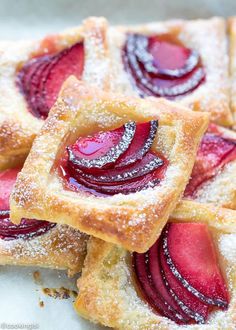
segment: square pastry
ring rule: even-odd
[[[106,45],[104,41],[104,34],[106,23],[105,19],[99,18],[89,18],[79,27],[73,28],[62,33],[47,37],[42,40],[32,41],[18,41],[0,42],[0,170],[11,167],[22,165],[31,147],[33,140],[39,131],[51,107],[54,103],[56,99],[61,86],[65,79],[72,74],[81,79],[88,80],[93,84],[105,87],[108,81],[109,61],[106,55]]]
[[[208,114],[190,111],[182,106],[163,99],[127,97],[99,90],[71,77],[64,84],[58,100],[35,141],[22,171],[19,175],[11,200],[11,220],[16,223],[23,217],[40,219],[69,225],[91,235],[123,246],[128,249],[143,252],[151,246],[162,229],[184,190],[190,176],[199,142],[208,125]]]
[[[236,325],[235,313],[236,307],[236,211],[221,208],[189,201],[185,201],[179,204],[164,228],[160,237],[146,253],[130,253],[120,247],[91,237],[88,246],[88,251],[81,277],[78,281],[79,294],[75,304],[76,311],[82,316],[94,322],[117,329],[132,330],[150,329],[177,330],[212,330],[235,329]]]
[[[214,124],[210,124],[207,131],[204,135],[199,146],[191,177],[185,190],[184,197],[190,199],[204,203],[212,203],[236,210],[236,175],[235,177],[236,169],[236,133],[233,131]]]
[[[19,168],[5,170],[0,172],[0,265],[4,265],[37,266],[68,270],[70,275],[81,271],[86,251],[86,247],[88,236],[72,228],[65,225],[60,225],[50,222],[22,218],[19,225],[14,225],[10,220],[9,197],[20,169]]]
[[[177,20],[133,26],[109,27],[108,32],[108,41],[114,76],[113,80],[115,90],[127,94],[137,94],[143,97],[147,96],[162,97],[177,101],[197,111],[211,112],[211,120],[220,125],[229,126],[233,124],[233,119],[230,107],[230,87],[228,69],[228,55],[225,19],[219,18],[213,18],[206,20],[197,20],[191,21]]]
[[[228,20],[229,44],[230,64],[230,68],[231,88],[231,106],[234,118],[235,121],[236,117],[236,17],[233,17]]]

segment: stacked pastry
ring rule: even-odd
[[[33,265],[66,269],[72,274],[82,271],[78,284],[79,293],[74,307],[80,315],[94,322],[118,329],[235,329],[236,325],[236,146],[236,134],[233,130],[236,110],[236,19],[224,20],[220,18],[191,21],[172,21],[135,26],[111,27],[104,18],[88,18],[81,26],[39,41],[23,42],[1,42],[0,50],[0,264]]]

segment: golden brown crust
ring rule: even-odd
[[[235,122],[236,118],[236,17],[232,17],[228,19],[228,23],[229,41],[229,45],[230,65],[229,67],[230,69],[231,89],[231,108],[233,113],[234,119]]]
[[[236,169],[236,160],[232,160],[221,169],[212,179],[208,180],[204,183],[201,186],[197,191],[194,196],[194,200],[203,203],[213,203],[220,206],[232,209],[236,209],[236,175],[235,177]],[[217,130],[222,137],[228,139],[236,141],[236,133],[232,130],[227,129],[219,126],[217,126]]]
[[[177,205],[176,209],[172,213],[170,219],[172,221],[176,220],[177,221],[188,221],[191,219],[192,222],[202,222],[207,224],[213,229],[220,232],[225,233],[236,233],[236,211],[221,207],[210,204],[201,204],[197,202],[183,200]]]
[[[82,231],[108,241],[119,244],[131,250],[144,251],[154,242],[156,237],[163,227],[170,213],[174,208],[187,182],[192,168],[197,147],[201,137],[207,127],[208,121],[208,115],[190,111],[179,105],[160,99],[149,98],[144,100],[137,98],[118,96],[89,87],[72,76],[65,83],[58,100],[50,114],[35,142],[22,171],[19,175],[11,201],[11,220],[17,222],[23,217],[41,219],[70,225]],[[130,120],[142,122],[157,118],[160,122],[157,137],[152,146],[153,150],[162,152],[169,162],[165,178],[159,186],[128,195],[120,194],[105,198],[99,198],[92,195],[86,196],[83,192],[77,193],[64,189],[61,180],[53,169],[59,153],[66,147],[66,140],[80,136],[91,134],[98,131],[116,128]]]
[[[22,167],[26,158],[28,154],[28,150],[27,153],[21,153],[20,155],[12,156],[1,156],[0,154],[0,167],[1,171],[5,170],[9,168],[13,168]]]
[[[0,42],[0,155],[0,171],[12,165],[12,157],[20,157],[24,158],[28,153],[31,147],[33,140],[43,124],[42,120],[34,116],[27,108],[27,104],[16,83],[16,73],[22,65],[34,56],[41,54],[43,55],[52,52],[58,52],[65,48],[69,47],[77,42],[84,41],[85,53],[85,61],[82,79],[90,81],[96,85],[105,87],[108,81],[109,72],[108,67],[109,60],[106,57],[106,45],[104,37],[104,31],[106,27],[106,20],[102,18],[89,18],[79,27],[73,28],[59,34],[52,36],[48,36],[42,40],[36,41],[22,41]]]
[[[30,239],[20,239],[8,240],[0,239],[0,265],[6,265],[33,266],[47,267],[57,269],[64,269],[68,270],[69,274],[72,275],[81,271],[86,252],[86,247],[88,236],[64,225],[57,225],[44,234]]]
[[[236,283],[235,279],[236,269],[235,265],[236,251],[236,211],[228,210],[192,202],[184,201],[179,204],[171,217],[170,221],[187,221],[206,222],[214,233],[216,245],[218,244],[222,266],[225,272],[231,296],[228,311],[217,311],[209,320],[206,324],[196,325],[180,326],[171,321],[166,318],[154,313],[150,307],[140,297],[135,288],[129,263],[129,253],[123,249],[115,245],[93,238],[90,239],[88,246],[88,252],[85,261],[81,277],[78,281],[79,294],[74,306],[77,312],[82,316],[94,322],[117,329],[134,330],[152,329],[171,330],[189,329],[204,330],[227,329],[231,330],[235,329],[236,323]]]
[[[199,53],[206,71],[206,82],[200,85],[196,90],[181,98],[179,102],[197,111],[205,111],[211,113],[211,120],[221,125],[230,126],[234,123],[230,107],[230,84],[228,70],[228,66],[229,58],[227,48],[226,25],[224,19],[216,17],[205,20],[200,19],[191,21],[177,20],[152,23],[134,26],[111,27],[108,31],[108,36],[110,51],[112,62],[114,90],[130,95],[136,94],[128,76],[124,70],[121,54],[127,32],[132,32],[150,35],[155,34],[170,34],[175,36],[186,46],[197,50]]]

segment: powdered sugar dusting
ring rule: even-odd
[[[84,23],[85,45],[86,59],[83,76],[83,80],[89,83],[101,88],[109,85],[110,79],[110,59],[107,53],[107,48],[106,33],[107,23],[104,18],[88,18]]]
[[[229,59],[227,49],[227,41],[224,22],[221,18],[214,18],[209,20],[199,20],[187,22],[180,36],[180,39],[189,46],[200,51],[201,58],[206,70],[207,78],[206,83],[188,97],[183,102],[188,102],[191,104],[194,98],[199,98],[200,106],[201,110],[207,111],[208,107],[214,114],[214,120],[220,120],[223,112],[225,112],[225,115],[229,115],[229,88],[228,65]],[[207,42],[205,41],[206,35],[208,36]],[[191,105],[194,109],[194,104]],[[214,108],[210,109],[212,105]]]
[[[217,203],[217,205],[228,206],[228,204],[231,208],[231,201],[234,201],[234,199],[236,188],[236,177],[234,174],[236,171],[236,160],[226,165],[220,173],[219,173],[212,179],[203,184],[201,188],[197,191],[195,200],[204,203]]]
[[[58,225],[46,233],[47,234],[27,239],[22,238],[11,240],[0,240],[0,245],[1,253],[6,256],[6,260],[11,260],[10,263],[31,265],[32,264],[37,264],[46,267],[52,267],[67,268],[71,268],[72,266],[76,269],[77,265],[82,261],[86,251],[87,235],[63,225]]]
[[[231,262],[235,263],[236,257],[236,234],[226,234],[221,236],[219,240],[219,247],[221,252],[226,259],[230,262]]]

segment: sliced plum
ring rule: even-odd
[[[58,53],[54,54],[40,56],[31,60],[22,67],[17,76],[17,83],[21,91],[24,95],[28,104],[30,111],[37,117],[44,119],[48,116],[48,112],[55,102],[61,86],[67,77],[73,74],[79,79],[82,75],[84,64],[84,50],[83,43],[79,42],[69,48],[65,49]]]
[[[168,307],[168,312],[166,316],[173,320],[168,314],[174,310],[178,318],[177,323],[191,324],[194,322],[202,324],[206,322],[209,312],[216,307],[223,309],[227,308],[229,304],[229,296],[227,288],[219,267],[215,247],[213,241],[206,224],[200,223],[181,223],[168,223],[165,227],[160,237],[148,251],[144,254],[134,253],[133,258],[134,269],[141,292],[144,297],[158,313],[164,314],[159,305],[159,300],[162,299]],[[153,304],[153,299],[157,299],[157,305]],[[159,298],[154,298],[156,293]]]
[[[38,69],[48,63],[46,62],[48,61],[42,60],[32,59],[31,61],[27,63],[24,67],[18,74],[18,82],[22,92],[24,91],[26,92],[25,97],[26,97],[28,102],[31,102],[29,95],[31,91],[31,87],[33,87],[32,90],[34,90],[34,86],[31,86],[31,82],[37,74],[37,72],[40,70]]]
[[[2,172],[0,172],[0,210],[9,210],[9,201],[10,195],[11,193],[17,177],[18,172],[19,174],[19,169],[10,169]]]
[[[180,45],[175,44],[172,42],[163,40],[157,36],[148,37],[143,35],[135,34],[128,34],[123,51],[123,58],[124,66],[131,78],[136,88],[141,96],[145,96],[150,95],[158,97],[174,98],[185,95],[198,87],[205,80],[205,72],[202,66],[198,53]]]
[[[10,220],[10,212],[8,211],[0,211],[0,239],[8,240],[21,239],[27,239],[42,235],[49,231],[51,229],[56,226],[56,224],[45,221],[34,220],[28,219],[22,219],[19,225],[17,225],[13,224]]]
[[[96,196],[100,196],[105,197],[109,195],[119,194],[120,193],[125,195],[143,190],[145,189],[152,188],[159,184],[163,178],[167,167],[167,163],[166,163],[154,173],[148,174],[142,177],[124,182],[115,182],[98,184],[87,180],[82,176],[73,175],[73,171],[65,165],[59,165],[59,173],[65,181],[65,187],[76,192],[83,191],[87,192]]]
[[[88,172],[93,173],[94,171],[99,175],[104,175],[104,172],[96,170],[109,167],[114,164],[116,169],[120,169],[135,163],[139,160],[141,160],[150,149],[152,145],[157,131],[158,123],[157,119],[149,122],[136,125],[136,126],[132,123],[121,128],[108,132],[104,132],[96,134],[91,137],[81,138],[77,140],[75,144],[68,148],[69,158],[72,167],[80,169],[81,167]],[[86,161],[89,164],[85,164]],[[113,157],[113,159],[108,159]]]
[[[44,85],[42,90],[45,102],[49,110],[52,107],[56,100],[62,84],[70,75],[75,75],[78,79],[81,78],[84,66],[84,50],[83,43],[79,42],[81,43],[77,43],[70,48],[63,50],[59,56],[57,56],[58,59],[52,67],[48,73],[44,80]]]
[[[45,221],[37,220],[26,219],[22,219],[19,225],[15,225],[10,221],[9,200],[10,196],[18,174],[21,169],[10,169],[4,171],[0,173],[0,239],[8,240],[19,239],[19,238],[26,239],[41,235],[45,233],[56,225],[55,223],[50,223]]]
[[[209,132],[209,131],[204,135],[198,150],[196,159],[191,176],[191,178],[186,188],[185,193],[185,197],[194,197],[201,185],[207,181],[211,179],[227,164],[232,161],[236,159],[236,141],[228,139],[223,137],[218,134]]]
[[[153,120],[149,122],[136,124],[135,122],[129,122],[122,127],[109,132],[100,132],[91,136],[79,138],[75,143],[66,148],[68,154],[63,156],[59,165],[60,172],[67,183],[68,188],[76,191],[83,190],[98,195],[111,195],[120,193],[127,194],[156,186],[163,179],[168,163],[167,159],[160,154],[151,152],[151,147],[155,139],[158,125],[158,120]]]
[[[40,82],[42,78],[43,73],[50,64],[49,59],[48,61],[44,60],[40,61],[40,65],[35,64],[36,68],[34,72],[34,74],[32,74],[31,78],[28,82],[28,91],[26,95],[26,99],[29,105],[30,105],[30,109],[34,109],[35,113],[42,110],[39,109],[43,109],[42,106],[43,101],[41,92],[40,87]]]
[[[184,323],[186,323],[190,321],[190,319],[188,315],[184,313],[183,309],[179,306],[175,300],[171,295],[168,289],[163,280],[162,271],[159,258],[159,239],[149,250],[146,254],[147,255],[146,260],[146,267],[148,268],[150,275],[149,277],[152,281],[155,289],[166,302],[166,303],[174,309],[178,314],[182,316]]]
[[[84,159],[88,161],[100,158],[107,154],[114,146],[118,145],[121,139],[124,134],[124,127],[120,127],[120,128],[110,131],[101,132],[97,133],[92,136],[84,137],[77,139],[77,141],[67,149],[72,153],[75,159]],[[69,161],[73,167],[74,164]]]
[[[172,223],[165,228],[163,239],[163,252],[166,259],[166,262],[176,279],[190,292],[205,304],[217,306],[221,308],[227,308],[229,299],[226,285],[218,264],[214,245],[207,226],[202,223]]]
[[[145,254],[141,254],[133,253],[133,258],[132,258],[134,270],[137,275],[137,280],[140,287],[141,292],[144,297],[149,303],[155,311],[171,319],[177,323],[181,323],[185,321],[181,314],[178,313],[168,302],[164,300],[162,295],[155,288],[147,266],[148,262],[147,262]]]
[[[108,195],[104,193],[100,192],[97,191],[92,188],[90,188],[81,183],[77,180],[75,179],[73,175],[70,175],[70,173],[65,166],[60,165],[58,169],[58,172],[61,177],[62,177],[65,188],[76,192],[83,192],[94,195],[94,196],[99,197],[107,197]]]
[[[30,82],[30,87],[34,82],[35,86],[35,89],[31,88],[29,91],[28,97],[31,102],[31,108],[34,109],[35,113],[41,114],[41,118],[46,118],[48,115],[49,110],[52,106],[48,107],[48,106],[45,99],[46,95],[46,93],[44,89],[43,89],[47,76],[52,69],[52,68],[59,60],[61,56],[61,53],[60,53],[52,58],[48,56],[50,58],[43,60],[43,64],[41,66],[37,71],[37,74],[34,79]]]
[[[100,133],[94,137],[89,137],[90,141],[87,140],[87,138],[80,138],[72,147],[67,147],[69,157],[68,160],[72,166],[93,171],[93,169],[100,169],[110,167],[114,164],[129,147],[134,137],[136,129],[136,125],[135,122],[130,122],[125,124],[122,130],[119,129],[114,131],[108,132]],[[90,148],[92,142],[92,148],[96,148],[95,152],[91,153],[90,151],[89,157],[84,157],[85,152],[92,149]],[[114,144],[114,140],[118,139],[117,138],[117,134],[120,138],[118,143]],[[111,137],[111,141],[109,141],[109,137]],[[110,148],[108,147],[112,144]]]
[[[157,177],[153,174],[148,174],[143,177],[142,176],[139,180],[133,181],[129,181],[124,183],[113,185],[102,185],[94,184],[81,177],[78,178],[77,181],[86,187],[87,187],[92,190],[97,191],[104,194],[111,195],[118,194],[120,193],[125,195],[128,194],[136,192],[150,188],[152,188],[159,184],[161,179],[157,176]]]
[[[134,138],[127,151],[123,153],[123,155],[118,160],[116,164],[116,169],[127,166],[136,162],[139,160],[141,160],[150,149],[153,143],[156,136],[158,125],[158,121],[156,120],[152,120],[152,121],[144,123],[139,124],[136,126],[136,130]]]
[[[146,46],[144,43],[143,51],[148,50],[147,55],[151,53],[151,60],[152,58],[154,68],[156,69],[154,73],[160,77],[173,78],[180,78],[192,72],[196,68],[199,63],[200,59],[199,54],[194,50],[166,41],[162,40],[155,36],[148,39],[146,37],[142,36],[146,41]]]
[[[198,323],[205,323],[206,319],[207,319],[209,307],[190,292],[178,280],[174,275],[167,262],[162,244],[161,243],[159,255],[160,259],[162,276],[164,282],[171,295],[176,302],[179,306],[187,315]]]
[[[120,183],[124,183],[131,180],[139,179],[147,174],[151,173],[159,168],[164,165],[164,160],[163,160],[152,153],[147,153],[143,158],[143,159],[124,169],[122,168],[118,168],[110,169],[109,171],[105,170],[101,170],[96,176],[90,174],[84,173],[80,170],[76,169],[73,172],[75,178],[79,179],[80,176],[86,180],[92,183],[100,185],[116,185]]]

